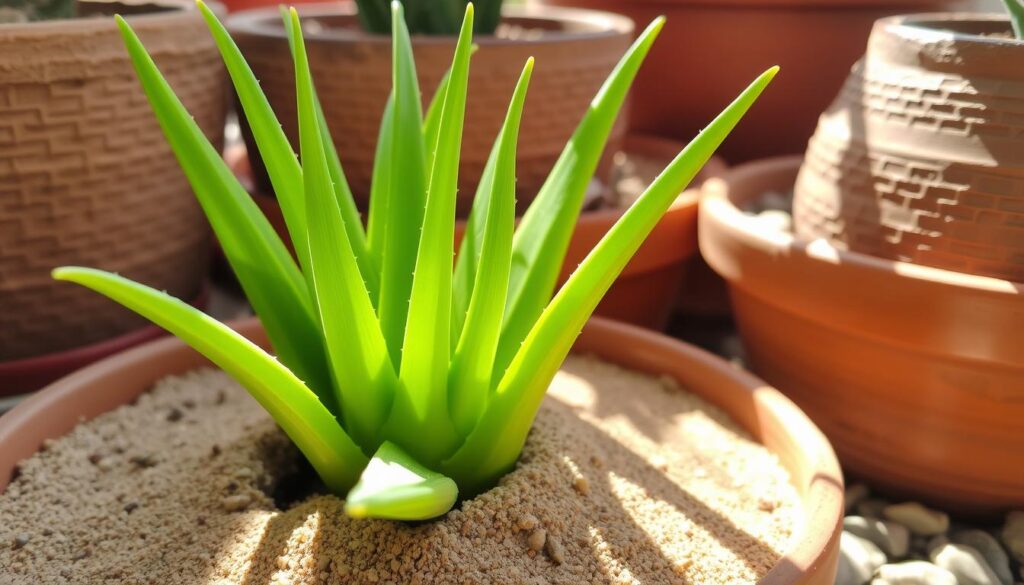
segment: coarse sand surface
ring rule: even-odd
[[[435,521],[413,524],[346,518],[340,498],[315,492],[294,496],[314,482],[294,447],[253,400],[222,372],[208,369],[162,380],[135,402],[85,423],[21,464],[17,478],[0,497],[0,585],[80,583],[279,585],[283,584],[642,583],[728,584],[756,582],[781,558],[802,518],[798,497],[776,457],[753,441],[720,411],[671,382],[625,370],[593,358],[572,356],[555,379],[516,468],[495,488]]]

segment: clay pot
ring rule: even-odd
[[[205,277],[209,247],[209,228],[186,180],[170,150],[140,86],[111,13],[124,12],[168,80],[211,140],[221,142],[227,104],[225,79],[216,48],[198,11],[175,3],[128,4],[101,2],[81,4],[81,19],[0,26],[0,202],[0,362],[33,357],[101,342],[141,328],[148,322],[83,288],[51,280],[50,271],[59,265],[84,265],[115,271],[183,298],[195,298]]]
[[[509,33],[474,38],[479,48],[472,60],[462,148],[458,210],[462,217],[468,214],[478,181],[504,118],[516,81],[528,56],[537,58],[521,125],[517,167],[517,200],[522,213],[539,189],[601,84],[628,48],[633,28],[628,18],[595,12],[515,6],[506,8],[504,23],[524,38],[510,38]],[[299,10],[308,27],[306,39],[310,65],[348,181],[362,210],[366,208],[380,120],[391,88],[391,38],[386,35],[372,35],[360,31],[354,6],[351,2],[302,6]],[[228,21],[231,33],[247,59],[292,143],[297,145],[297,119],[292,60],[277,8],[239,13]],[[450,37],[414,36],[413,47],[425,108],[450,64],[456,39]],[[624,119],[612,131],[607,152],[618,152],[625,130]],[[269,192],[269,184],[260,160],[252,161],[258,186]],[[600,167],[599,178],[611,168],[607,161]],[[247,138],[250,153],[257,153],[252,141]]]
[[[1017,106],[1024,97],[1024,43],[1013,39],[1008,19],[994,15],[955,14],[904,16],[880,20],[873,31],[866,56],[854,69],[833,105],[823,114],[796,185],[794,216],[796,233],[805,239],[825,237],[838,247],[872,255],[1024,283],[1024,188],[1018,176],[1024,171],[1024,125]]]
[[[230,14],[239,11],[271,7],[276,7],[282,3],[277,0],[222,0],[222,3]],[[317,0],[290,0],[285,4],[290,6],[316,2]]]
[[[684,265],[697,254],[697,206],[699,185],[708,178],[720,176],[726,171],[725,163],[716,157],[711,159],[692,184],[673,204],[632,258],[599,305],[595,314],[662,331],[666,327],[677,299],[681,284],[687,274]],[[621,216],[624,208],[602,208],[582,212],[572,235],[558,283],[560,287],[579,264]],[[239,149],[232,149],[224,155],[242,183],[252,193],[255,201],[283,240],[288,242],[287,230],[280,207],[273,196],[256,191],[247,160]],[[643,135],[630,135],[625,139],[624,151],[668,164],[683,147],[674,141]],[[459,219],[456,223],[456,248],[460,244],[466,222]]]
[[[700,247],[705,258],[730,284],[734,313],[754,371],[791,397],[829,435],[846,470],[896,494],[918,498],[955,511],[980,514],[1024,507],[1024,432],[1024,343],[1024,285],[892,261],[832,248],[823,240],[805,243],[739,210],[769,192],[784,193],[792,188],[801,161],[797,156],[746,164],[705,185],[700,216]]]
[[[641,27],[659,15],[668,16],[666,26],[637,76],[630,115],[630,129],[689,141],[756,76],[774,64],[783,68],[771,91],[763,94],[719,152],[731,164],[766,156],[803,152],[815,126],[816,116],[831,102],[852,64],[862,55],[873,21],[886,15],[948,9],[965,3],[961,0],[541,0],[546,4],[607,10],[627,15]]]
[[[719,358],[678,341],[621,323],[595,318],[588,323],[576,344],[576,351],[588,352],[625,367],[675,378],[683,387],[717,405],[775,454],[789,473],[802,501],[803,515],[793,537],[793,547],[759,584],[764,585],[800,584],[831,585],[835,576],[842,509],[843,481],[835,457],[826,439],[797,407],[771,387]],[[7,486],[19,462],[35,453],[45,440],[60,437],[82,422],[130,402],[164,376],[181,373],[209,364],[198,354],[176,339],[163,339],[104,360],[55,383],[0,418],[0,493]],[[258,320],[250,319],[236,323],[240,332],[266,347],[267,340]]]

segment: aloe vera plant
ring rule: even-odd
[[[159,121],[274,348],[278,359],[203,313],[163,293],[109,273],[81,267],[57,268],[54,277],[93,288],[169,330],[227,371],[261,403],[312,464],[330,490],[345,497],[349,515],[411,520],[441,516],[458,500],[485,491],[514,466],[548,386],[602,296],[678,194],[688,184],[775,75],[775,67],[759,77],[672,161],[590,254],[553,298],[555,283],[586,188],[632,80],[664,22],[656,19],[637,39],[598,92],[533,205],[516,231],[514,214],[516,142],[534,61],[526,61],[491,153],[453,270],[455,197],[475,9],[468,4],[451,67],[424,116],[402,3],[392,2],[393,90],[382,120],[367,229],[362,225],[327,129],[308,66],[299,19],[294,10],[284,13],[295,66],[300,134],[299,157],[291,149],[254,76],[224,28],[207,7],[199,5],[223,57],[279,197],[297,262],[182,106],[125,20],[118,21],[134,66]]]

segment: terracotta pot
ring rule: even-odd
[[[965,3],[960,0],[541,0],[546,4],[591,8],[626,14],[641,27],[660,14],[668,17],[667,25],[652,49],[636,80],[630,116],[630,130],[653,133],[689,141],[757,75],[776,63],[783,68],[772,89],[764,93],[719,152],[730,164],[772,155],[803,152],[815,126],[816,117],[834,97],[851,65],[862,55],[873,21],[886,15],[927,10],[945,10]]]
[[[87,345],[43,355],[9,361],[0,362],[0,399],[33,392],[85,366],[165,334],[164,330],[154,325],[148,325],[115,337]],[[208,286],[203,285],[199,295],[191,304],[201,309],[205,309],[209,296]]]
[[[793,186],[800,163],[799,157],[771,159],[735,168],[723,179],[706,183],[700,215],[700,246],[707,261],[729,281],[735,315],[754,371],[794,399],[830,437],[846,470],[896,494],[918,498],[960,512],[982,514],[1024,506],[1024,384],[1024,343],[1024,285],[898,262],[832,248],[823,240],[805,243],[739,210],[768,191],[785,192]]]
[[[480,36],[474,40],[479,47],[472,60],[462,150],[458,211],[467,215],[481,174],[508,107],[509,100],[526,59],[532,55],[536,61],[521,126],[517,165],[517,194],[521,213],[537,192],[601,84],[630,45],[633,27],[627,18],[597,12],[514,6],[505,8],[505,25],[537,31],[537,36],[513,40],[504,36]],[[359,31],[355,7],[350,2],[299,7],[309,27],[306,38],[310,64],[346,176],[361,208],[366,209],[380,119],[391,88],[391,37]],[[240,13],[229,19],[229,29],[252,68],[292,143],[297,145],[297,122],[292,61],[277,8]],[[456,40],[450,37],[414,36],[413,45],[425,108],[450,64]],[[613,129],[607,153],[618,152],[625,130],[624,119]],[[258,186],[269,192],[269,184],[260,160],[252,161]],[[247,136],[250,154],[258,152]],[[610,166],[606,161],[600,168],[606,173]]]
[[[674,377],[686,388],[720,407],[755,438],[776,454],[789,473],[802,501],[803,516],[793,535],[793,547],[759,584],[800,584],[831,585],[835,576],[842,509],[843,481],[835,457],[826,439],[797,407],[771,387],[719,358],[678,341],[624,324],[596,318],[589,322],[576,344],[576,350],[591,353],[628,368]],[[12,478],[18,462],[34,454],[45,440],[57,438],[71,431],[78,424],[134,400],[160,378],[206,365],[207,361],[176,339],[163,339],[104,360],[59,381],[20,404],[0,419],[0,493]],[[251,319],[237,323],[238,330],[265,346],[266,338],[258,321]]]
[[[692,188],[685,191],[671,207],[625,268],[599,305],[595,314],[655,329],[664,329],[668,323],[686,272],[683,265],[697,252],[697,215],[698,187],[704,180],[723,175],[727,167],[719,158],[712,158],[695,180]],[[562,285],[572,272],[623,213],[623,209],[605,208],[582,212],[570,242],[558,284]],[[239,149],[232,149],[225,157],[277,232],[288,242],[287,230],[279,205],[273,196],[256,191],[247,160]],[[668,163],[682,149],[682,145],[670,140],[640,135],[629,135],[625,141],[625,151]],[[466,222],[459,219],[456,223],[456,248],[461,241]]]
[[[117,272],[183,298],[194,298],[206,274],[209,244],[208,226],[187,182],[171,152],[139,84],[111,13],[123,12],[196,120],[215,143],[221,142],[227,102],[224,74],[217,51],[197,10],[174,3],[127,4],[102,2],[81,4],[84,18],[0,26],[0,203],[0,352],[0,362],[36,356],[101,342],[138,329],[147,322],[124,309],[79,287],[51,280],[50,270],[65,263],[92,266]]]
[[[805,238],[826,237],[839,248],[962,272],[1024,282],[1024,190],[1018,176],[1024,171],[1024,124],[1016,106],[1024,97],[1024,42],[995,35],[1012,35],[1008,19],[995,15],[952,14],[892,17],[876,23],[865,58],[855,67],[835,102],[822,116],[797,183],[794,210],[796,233]]]

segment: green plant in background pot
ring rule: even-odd
[[[402,0],[405,21],[410,34],[451,35],[458,34],[465,7],[470,3],[466,0]],[[388,0],[356,0],[360,21],[365,31],[380,34],[386,34],[392,30],[391,13]],[[475,3],[475,14],[473,29],[475,34],[494,34],[501,18],[502,0],[482,0]]]
[[[263,405],[304,454],[331,491],[345,495],[349,515],[412,520],[444,515],[460,497],[471,497],[487,489],[515,465],[547,387],[600,298],[673,200],[695,175],[775,75],[776,68],[762,74],[672,162],[593,251],[552,300],[552,291],[583,194],[629,85],[664,22],[656,19],[640,36],[598,93],[537,199],[515,231],[515,144],[534,61],[526,61],[491,154],[456,266],[452,268],[455,200],[474,21],[474,7],[468,4],[449,73],[424,117],[421,112],[415,67],[401,3],[392,2],[394,87],[382,122],[368,226],[364,232],[314,89],[298,16],[294,9],[285,18],[296,71],[301,165],[289,145],[256,80],[224,28],[206,6],[200,5],[227,65],[275,185],[298,258],[296,262],[172,92],[128,24],[119,22],[141,81],[169,140],[280,358],[280,362],[226,326],[170,296],[104,271],[70,267],[54,270],[55,278],[76,282],[103,293],[173,332],[231,374]]]
[[[0,24],[7,23],[13,23],[73,18],[75,2],[71,0],[9,0],[0,7]]]

